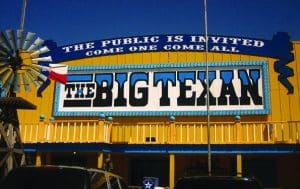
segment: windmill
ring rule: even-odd
[[[47,66],[40,65],[39,62],[51,62],[51,56],[43,57],[39,57],[43,54],[49,52],[49,49],[45,46],[41,46],[45,41],[38,37],[34,39],[35,34],[31,32],[25,34],[23,30],[17,30],[16,35],[13,30],[9,29],[6,33],[0,32],[0,95],[1,93],[0,103],[0,167],[6,167],[7,172],[8,171],[25,163],[24,152],[19,131],[19,125],[17,113],[17,109],[36,109],[35,105],[34,105],[22,98],[17,97],[16,93],[20,93],[22,86],[26,92],[31,92],[31,87],[32,85],[39,89],[49,78],[49,75],[42,74],[45,72],[50,72],[51,68]]]
[[[52,60],[51,56],[46,56],[50,51],[48,47],[44,44],[44,40],[39,37],[36,37],[36,34],[31,32],[24,32],[25,15],[26,11],[27,1],[23,0],[22,15],[21,20],[20,29],[15,32],[14,30],[10,29],[5,32],[0,31],[0,176],[3,170],[4,175],[15,167],[18,167],[26,163],[25,159],[25,155],[19,130],[19,122],[17,113],[17,109],[36,109],[36,106],[28,101],[15,95],[24,89],[24,91],[30,93],[33,86],[37,89],[37,96],[41,96],[42,91],[50,84],[50,78],[65,85],[67,78],[67,66],[60,64],[51,64]]]

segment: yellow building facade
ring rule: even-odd
[[[101,168],[107,155],[111,153],[114,166],[114,171],[124,177],[130,186],[141,185],[143,176],[158,177],[160,186],[167,186],[172,188],[179,177],[190,175],[207,175],[207,127],[206,104],[200,108],[196,105],[186,108],[171,107],[167,109],[162,106],[134,110],[128,105],[123,109],[113,106],[107,106],[105,111],[100,110],[94,111],[93,107],[80,107],[81,101],[76,104],[73,111],[71,106],[64,114],[64,109],[60,107],[61,97],[69,92],[64,85],[52,82],[43,93],[43,97],[37,97],[35,93],[29,93],[22,91],[17,95],[24,98],[37,106],[36,110],[18,110],[21,134],[25,149],[33,164],[67,164]],[[254,102],[249,103],[249,107],[242,107],[240,103],[226,106],[216,106],[222,102],[216,98],[216,105],[212,100],[210,120],[210,136],[212,151],[212,175],[233,175],[256,176],[266,187],[295,187],[300,185],[297,180],[300,176],[299,136],[300,126],[300,42],[293,42],[291,52],[295,57],[287,66],[295,73],[287,79],[293,87],[293,91],[288,94],[289,90],[279,80],[280,74],[273,68],[279,58],[255,55],[240,52],[236,49],[228,50],[224,49],[212,50],[208,52],[208,66],[211,71],[216,71],[216,78],[220,78],[223,71],[232,70],[239,67],[250,75],[251,69],[255,71],[259,70],[263,80],[259,86],[258,93],[263,95],[263,103],[259,107],[253,106]],[[182,46],[172,46],[161,51],[147,44],[140,52],[123,52],[119,49],[108,49],[105,55],[103,51],[87,51],[92,49],[91,44],[81,43],[85,46],[63,46],[65,52],[85,49],[87,57],[73,58],[59,62],[68,65],[70,75],[94,73],[98,71],[108,73],[135,73],[146,72],[155,75],[163,72],[168,73],[178,70],[183,72],[200,69],[205,70],[206,55],[204,51],[182,50]],[[185,100],[189,100],[195,87],[185,80],[182,90],[186,92]],[[226,101],[230,102],[230,88],[232,84],[224,87]],[[245,93],[248,100],[254,89],[247,88]],[[173,95],[177,98],[181,94],[170,90],[168,96]],[[215,81],[211,81],[212,91],[224,86],[214,86]],[[262,49],[261,44],[252,41],[252,45]],[[155,94],[148,94],[149,98],[155,98]],[[83,87],[74,85],[74,90]],[[248,80],[254,87],[254,80]],[[136,100],[141,99],[137,92]],[[235,83],[233,87],[241,85]],[[68,94],[75,96],[74,92]]]

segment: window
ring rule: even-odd
[[[104,173],[95,172],[91,172],[91,189],[108,189],[107,182],[106,178]]]

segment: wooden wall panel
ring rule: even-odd
[[[289,95],[290,110],[289,111],[291,115],[290,118],[292,120],[300,120],[300,91],[299,87],[300,81],[300,43],[297,43],[297,46],[295,43],[294,48],[294,53],[299,56],[295,56],[295,60],[290,66],[293,68],[294,72],[294,76],[289,79],[292,83],[294,87],[294,93],[293,95]]]

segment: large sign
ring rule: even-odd
[[[206,37],[202,35],[174,35],[154,35],[148,36],[126,37],[120,38],[99,40],[57,47],[55,43],[51,41],[46,41],[45,43],[51,50],[50,54],[54,62],[60,62],[83,58],[98,56],[118,54],[142,52],[174,51],[205,51],[206,41]],[[274,35],[272,40],[268,40],[240,37],[216,36],[208,36],[208,52],[215,52],[241,54],[269,57],[277,59],[274,64],[274,70],[279,73],[278,80],[285,86],[289,93],[293,93],[293,87],[287,78],[294,75],[293,70],[286,65],[294,60],[292,43],[290,42],[290,38],[287,33],[280,32]]]
[[[89,116],[103,114],[113,116],[158,115],[206,115],[207,105],[206,106],[207,91],[210,94],[210,109],[212,115],[221,115],[268,114],[270,110],[269,95],[268,63],[263,61],[259,62],[219,62],[210,63],[209,80],[209,89],[207,90],[206,83],[206,78],[205,63],[191,63],[132,65],[70,67],[67,83],[65,85],[57,84],[56,86],[54,116],[64,116],[85,115]]]

